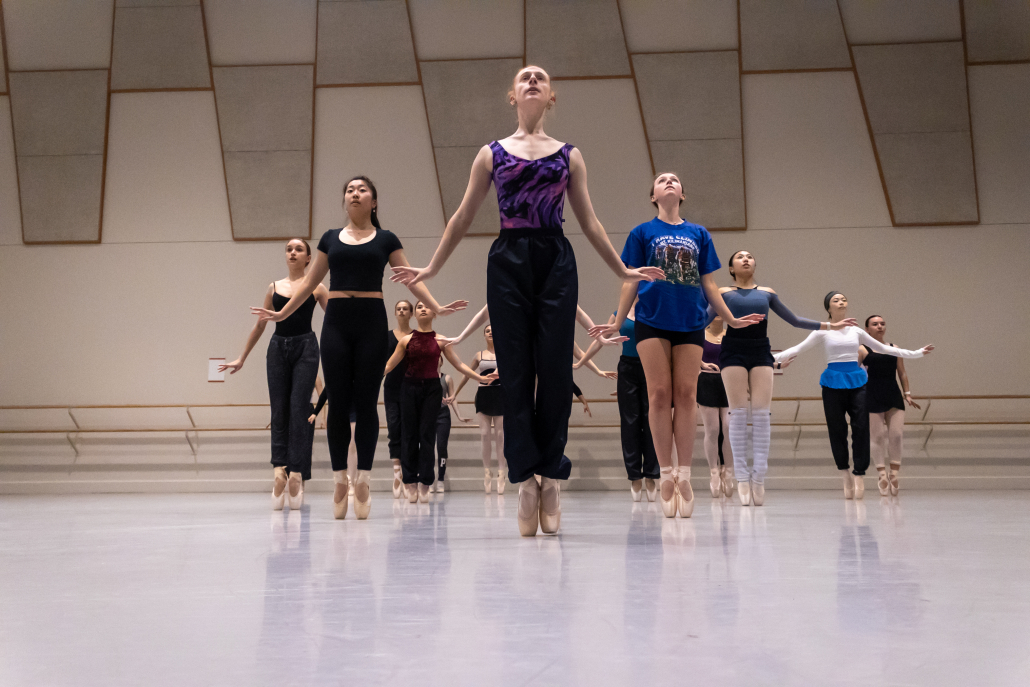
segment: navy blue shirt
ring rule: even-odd
[[[704,329],[706,325],[708,302],[701,286],[701,277],[719,269],[721,264],[716,254],[709,232],[702,226],[688,222],[677,225],[669,224],[657,218],[635,227],[628,237],[622,253],[622,260],[628,267],[635,268],[647,266],[660,267],[665,273],[665,281],[640,282],[638,289],[639,301],[636,307],[636,320],[655,328],[683,332]]]

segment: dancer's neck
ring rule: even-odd
[[[683,223],[683,221],[679,214],[679,207],[678,202],[675,205],[671,204],[667,206],[660,204],[659,206],[658,219],[668,224],[677,225]]]

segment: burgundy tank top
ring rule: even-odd
[[[437,342],[435,332],[422,332],[417,330],[412,332],[406,350],[406,357],[408,364],[404,379],[420,380],[433,379],[439,379],[439,362],[441,354],[441,350]]]
[[[534,160],[517,157],[507,152],[502,145],[495,141],[489,144],[493,154],[492,178],[497,192],[502,229],[562,229],[564,196],[570,176],[569,155],[574,146],[567,144],[551,155]]]
[[[702,361],[706,363],[715,364],[719,364],[719,357],[721,349],[721,344],[713,343],[705,339],[703,346],[703,352]]]

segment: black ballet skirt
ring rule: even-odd
[[[501,388],[499,380],[494,380],[491,384],[486,386],[480,385],[475,396],[475,412],[494,417],[504,416],[504,402],[503,389]],[[496,370],[494,369],[484,369],[481,374],[486,375]]]
[[[905,410],[903,395],[897,381],[897,357],[869,351],[864,360],[868,373],[868,381],[866,387],[866,404],[868,413],[883,413],[893,409]]]
[[[696,401],[698,405],[715,408],[728,408],[728,401],[723,381],[720,373],[700,372],[698,379],[696,395]]]

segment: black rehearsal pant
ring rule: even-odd
[[[640,359],[623,355],[618,364],[617,396],[620,419],[622,450],[628,478],[632,481],[648,478],[656,480],[660,478],[660,470],[652,438],[648,417],[649,404],[645,377]]]
[[[853,389],[839,389],[822,387],[822,399],[832,453],[838,470],[845,470],[849,468],[848,435],[848,422],[845,415],[850,419],[854,465],[853,474],[863,476],[869,467],[870,459],[870,444],[869,421],[866,405],[866,386]]]
[[[436,427],[437,469],[437,479],[442,482],[445,476],[448,454],[449,437],[451,429],[451,412],[449,406],[443,406],[439,412]]]
[[[406,378],[401,385],[401,406],[402,450],[401,463],[403,484],[434,484],[434,459],[437,424],[443,397],[442,389],[439,378],[419,380]]]
[[[266,366],[271,412],[271,462],[274,467],[286,467],[289,473],[301,473],[303,481],[311,478],[312,449],[314,433],[314,425],[307,422],[313,411],[311,400],[319,365],[319,343],[313,331],[306,334],[289,337],[274,335],[270,339],[266,356]]]
[[[578,275],[572,246],[559,229],[504,229],[490,248],[487,271],[487,299],[504,399],[504,453],[508,466],[510,483],[519,483],[537,475],[555,479],[568,479],[572,464],[564,454],[572,405],[573,372],[571,366],[578,292]]]

